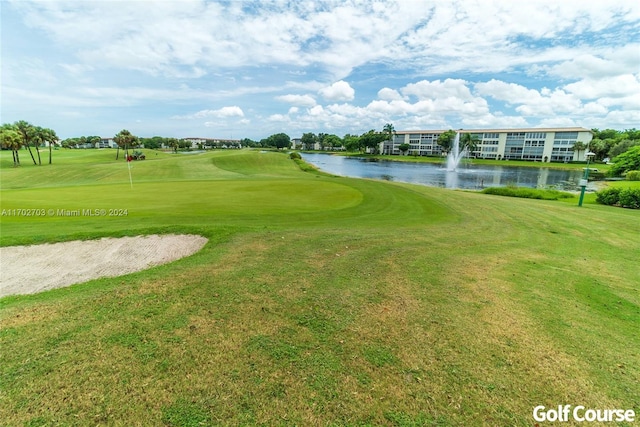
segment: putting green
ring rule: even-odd
[[[86,209],[128,209],[127,215],[151,213],[175,216],[184,214],[215,215],[236,214],[249,212],[253,216],[287,213],[292,214],[341,209],[355,206],[362,201],[362,194],[356,189],[338,183],[283,180],[271,180],[262,182],[250,181],[227,181],[223,182],[197,181],[134,184],[133,190],[129,185],[111,185],[83,186],[52,189],[36,189],[4,192],[3,210],[11,212],[15,209],[45,209],[45,216],[37,212],[30,216],[34,219],[44,216],[47,220],[66,215],[59,210],[80,211],[81,216]],[[3,215],[3,222],[8,223],[25,220],[25,215],[9,215]],[[71,211],[67,216],[74,216]]]

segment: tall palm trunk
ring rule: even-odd
[[[119,146],[118,144],[117,149],[116,160],[118,160],[119,156]]]
[[[38,143],[34,143],[37,153],[38,157],[38,164],[41,165],[41,159],[39,150],[38,145]]]
[[[34,165],[37,165],[35,158],[31,150],[30,145],[28,139],[25,138],[24,140],[30,155],[33,161]]]
[[[49,142],[49,164],[52,164],[52,144],[53,143]]]

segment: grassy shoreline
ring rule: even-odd
[[[640,413],[640,354],[640,295],[637,256],[640,251],[640,213],[588,203],[581,208],[563,202],[509,198],[398,183],[334,177],[311,170],[304,172],[284,154],[242,150],[182,156],[162,154],[132,165],[133,191],[129,186],[126,163],[113,161],[111,152],[71,153],[55,157],[53,166],[10,168],[5,153],[0,153],[2,208],[51,208],[108,207],[129,209],[128,217],[0,217],[0,245],[132,234],[179,232],[202,234],[211,240],[201,252],[177,262],[112,279],[101,279],[36,295],[0,298],[0,417],[6,425],[401,425],[533,425],[532,410],[537,405],[581,404],[588,408],[626,408]]]

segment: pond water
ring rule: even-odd
[[[490,187],[513,185],[532,188],[553,188],[572,191],[579,189],[578,183],[583,174],[582,170],[561,170],[557,169],[510,166],[497,166],[466,164],[461,164],[456,171],[447,171],[444,158],[442,164],[420,163],[408,163],[404,162],[380,160],[315,153],[301,153],[302,158],[325,172],[341,176],[376,179],[403,182],[455,189],[478,189]]]

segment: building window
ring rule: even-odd
[[[542,139],[546,138],[546,133],[544,132],[528,132],[530,133],[526,133],[525,138],[530,139]]]
[[[557,140],[562,139],[576,140],[578,136],[578,132],[556,132],[555,134],[555,138],[553,138]]]

